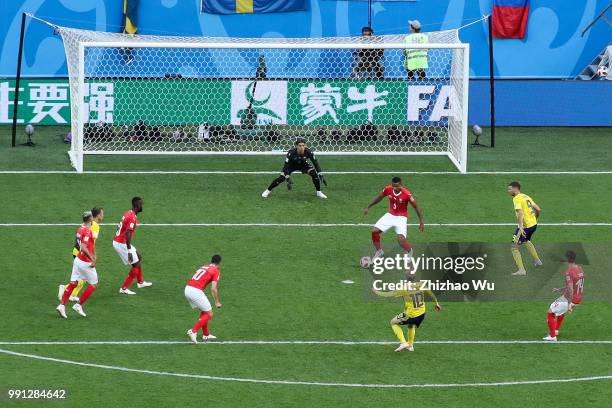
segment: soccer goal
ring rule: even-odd
[[[273,39],[137,36],[56,27],[64,42],[68,64],[71,98],[72,142],[69,154],[76,171],[83,171],[84,156],[95,154],[247,155],[285,153],[297,137],[304,137],[319,155],[446,155],[461,172],[466,172],[469,45],[461,43],[456,30],[426,33],[427,42],[416,44],[407,42],[405,35],[339,38]]]

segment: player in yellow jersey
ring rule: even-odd
[[[531,197],[521,192],[521,186],[519,182],[513,181],[507,186],[507,191],[513,198],[513,204],[517,219],[517,226],[514,233],[511,251],[518,270],[512,275],[519,276],[526,276],[526,272],[520,251],[520,245],[525,246],[532,257],[536,267],[543,265],[531,240],[531,239],[537,228],[538,219],[541,213],[541,209]]]
[[[429,290],[422,290],[424,283],[423,281],[413,281],[409,280],[407,284],[410,285],[406,290],[400,290],[384,292],[374,290],[374,293],[383,297],[402,297],[405,303],[405,308],[404,312],[397,315],[390,322],[391,328],[400,341],[399,347],[395,349],[395,352],[400,352],[406,349],[411,352],[414,351],[414,341],[416,333],[416,329],[420,326],[425,317],[426,307],[425,296],[430,297],[435,303],[435,310],[440,312],[441,308],[434,293]],[[408,343],[406,340],[401,326],[408,325]]]
[[[94,239],[94,243],[98,237],[100,229],[99,223],[103,222],[104,214],[103,208],[99,207],[94,207],[91,211],[93,219],[90,228],[92,232]],[[77,287],[73,291],[70,296],[69,300],[73,302],[79,302],[79,294],[86,282],[85,280],[79,280]],[[73,258],[77,256],[79,252],[80,245],[81,244],[75,241],[72,253]],[[58,295],[60,302],[65,289],[65,285],[61,284],[63,285],[59,285]]]

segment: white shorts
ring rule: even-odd
[[[74,258],[72,271],[70,281],[72,282],[80,280],[85,280],[91,285],[97,285],[98,281],[97,271],[96,271],[95,267],[91,267],[89,262],[86,262],[78,258]]]
[[[187,285],[185,288],[184,293],[192,308],[193,309],[197,308],[203,311],[207,312],[213,309],[206,295],[203,291],[192,286]]]
[[[562,315],[568,312],[569,308],[569,303],[567,299],[563,296],[561,296],[553,302],[550,306],[550,308],[551,312],[558,316]]]
[[[398,216],[387,213],[378,220],[374,226],[376,228],[383,232],[385,232],[393,227],[397,235],[401,235],[407,238],[407,217],[403,216]]]
[[[130,265],[130,262],[128,260],[128,252],[127,245],[123,243],[119,243],[113,240],[113,246],[116,251],[125,265]],[[132,264],[137,263],[139,260],[136,248],[132,245],[129,252],[132,254]]]

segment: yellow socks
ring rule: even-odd
[[[534,260],[535,262],[540,261],[538,254],[535,247],[531,241],[526,241],[524,244],[530,254]]]
[[[410,326],[408,330],[408,334],[409,340],[408,342],[410,346],[413,346],[416,332],[416,326]]]
[[[72,291],[71,296],[73,297],[77,297],[79,293],[84,286],[85,284],[85,280],[79,280],[77,285],[75,289]]]
[[[395,324],[396,325],[392,325],[392,329],[397,337],[400,341],[402,343],[406,343],[406,340],[402,329],[399,325]]]
[[[524,267],[522,259],[519,248],[512,248],[512,254],[515,262],[519,270],[524,270]]]

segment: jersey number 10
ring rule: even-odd
[[[193,275],[192,279],[197,281],[198,280],[207,272],[208,268],[201,268]]]

